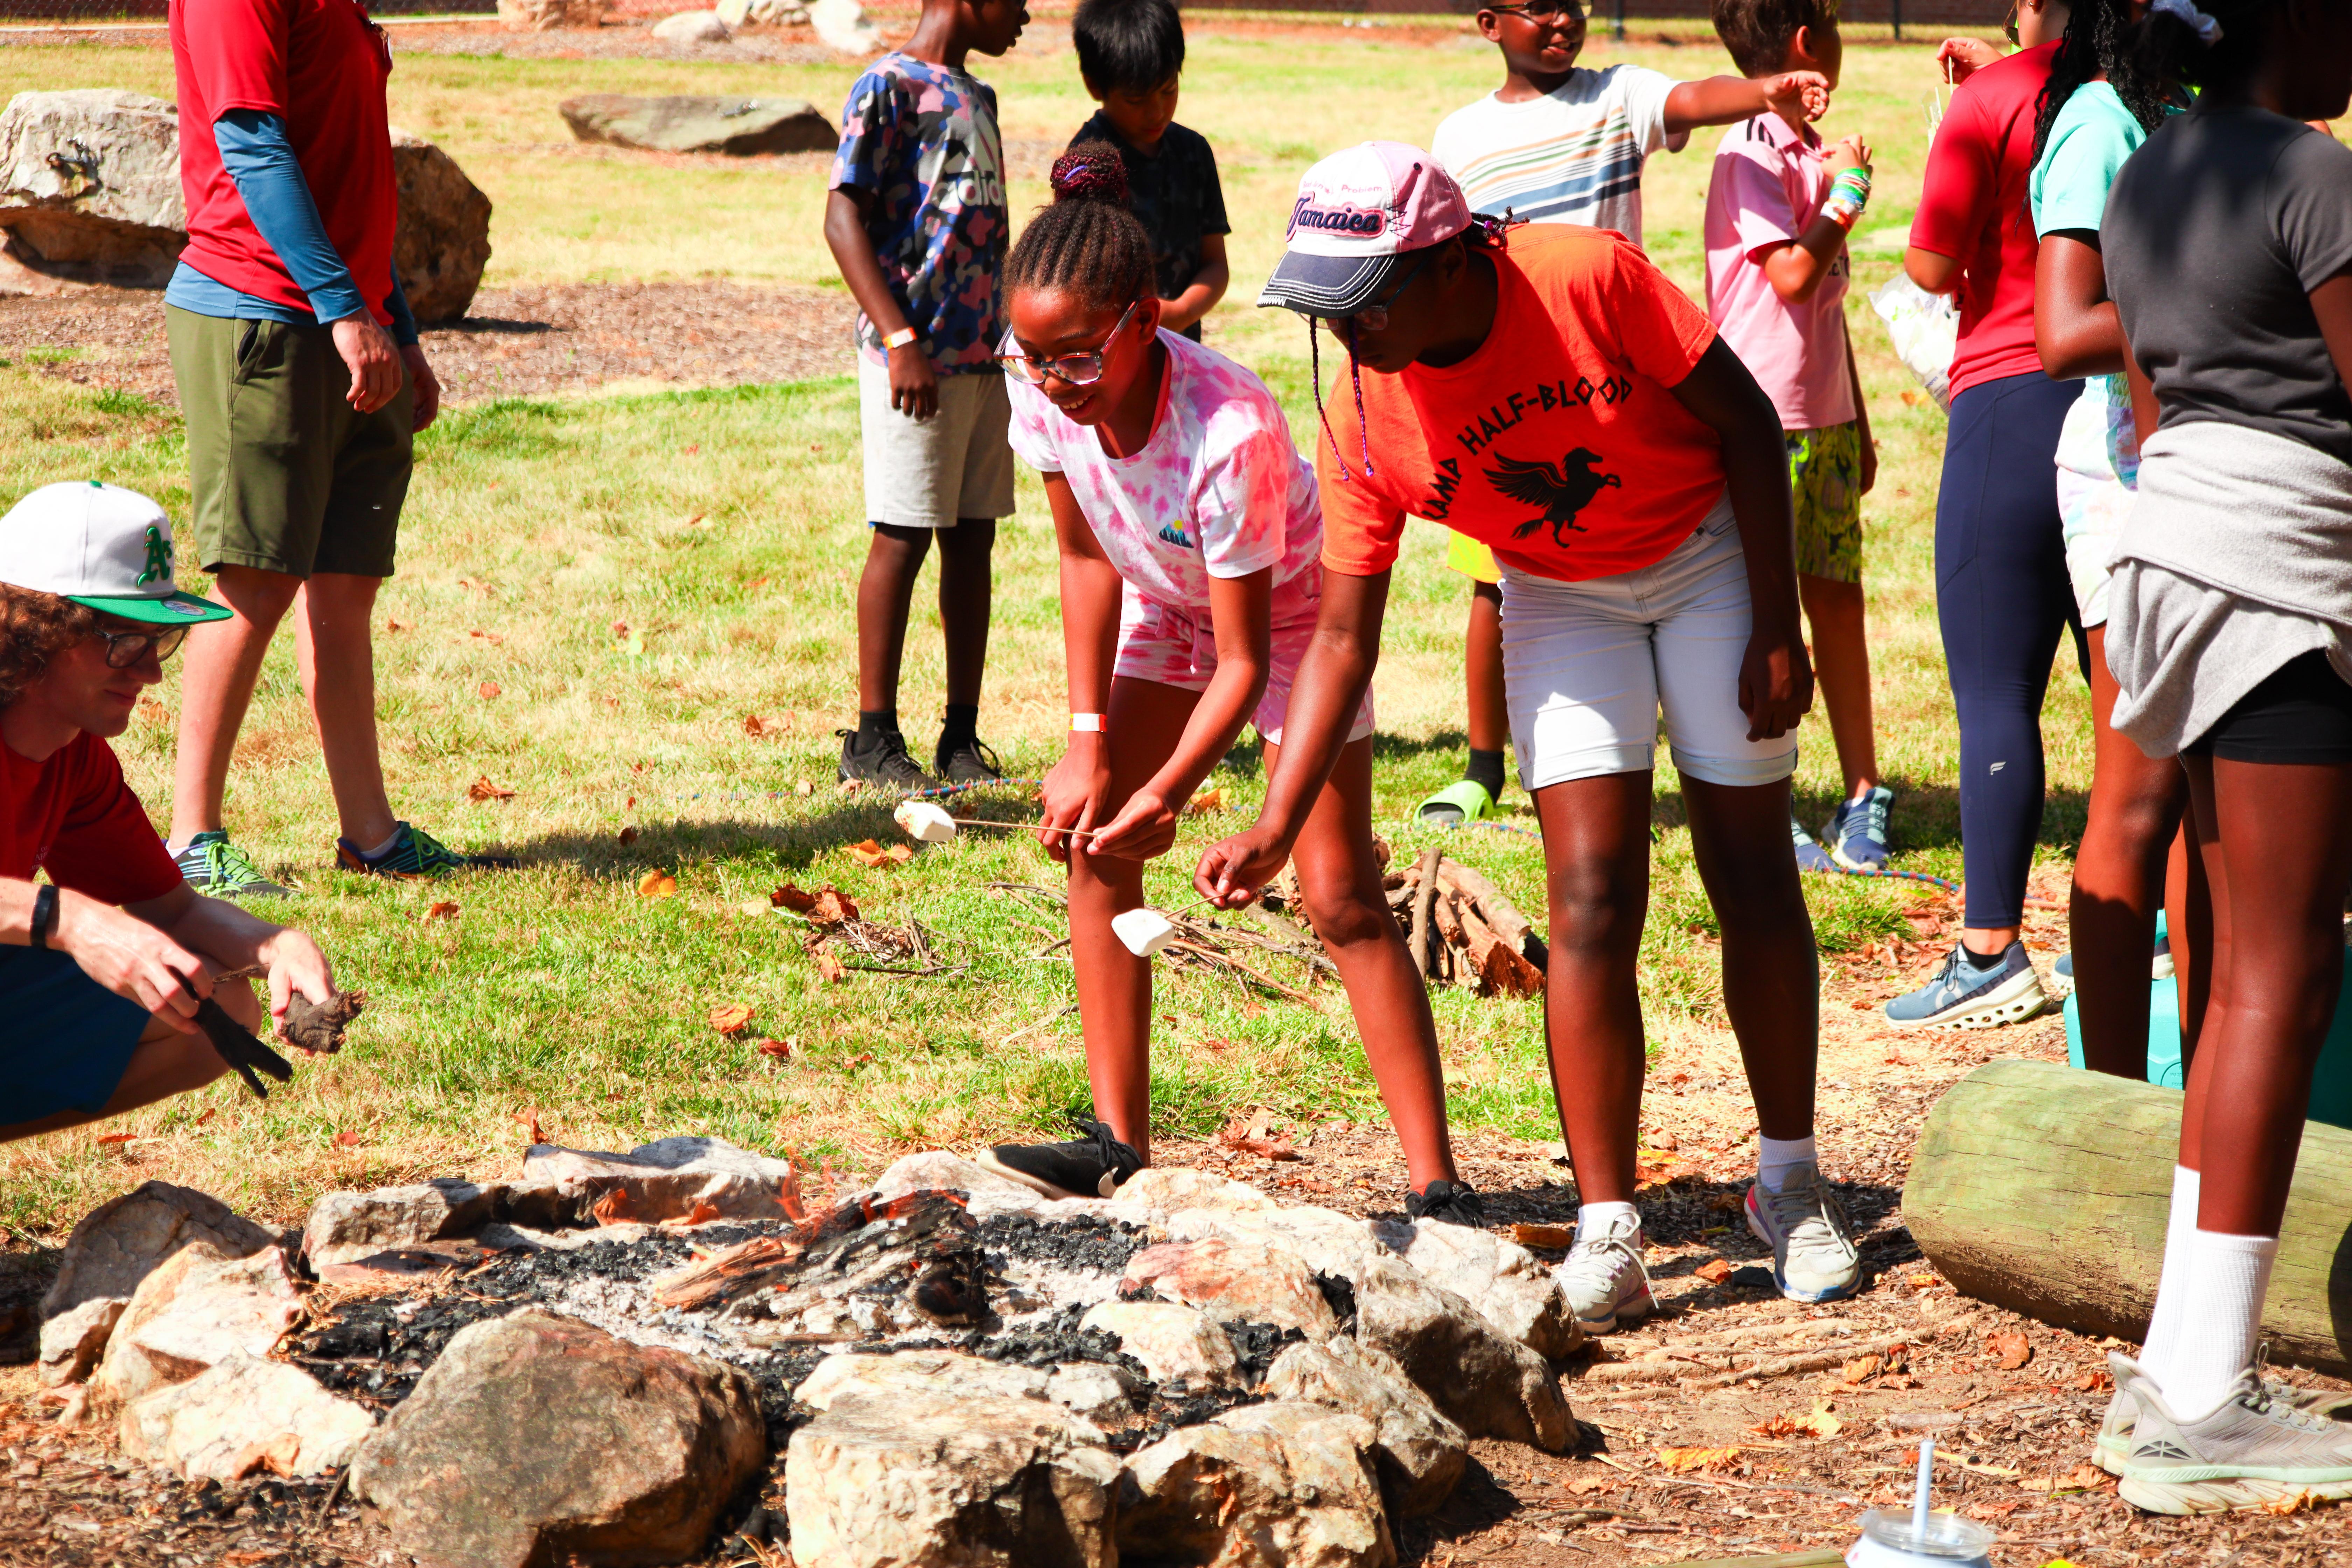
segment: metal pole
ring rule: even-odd
[[[1614,37],[1622,42],[1626,37],[1626,0],[1615,0],[1614,17]]]
[[[1895,41],[1901,41],[1903,34],[1903,0],[1892,0],[1892,34]]]

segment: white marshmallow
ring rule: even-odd
[[[1116,915],[1111,922],[1115,933],[1130,952],[1139,956],[1150,957],[1160,952],[1174,939],[1178,930],[1164,915],[1147,908],[1139,908]]]
[[[910,837],[920,843],[944,843],[955,838],[958,831],[956,824],[945,810],[934,803],[916,800],[908,800],[901,803],[893,812],[894,822]]]

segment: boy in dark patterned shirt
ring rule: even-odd
[[[1130,207],[1153,242],[1162,325],[1198,342],[1201,321],[1223,296],[1230,280],[1223,237],[1230,232],[1213,153],[1203,136],[1173,121],[1186,44],[1173,0],[1082,0],[1073,18],[1074,41],[1086,89],[1101,106],[1069,145],[1101,140],[1118,148],[1128,172]]]
[[[873,62],[849,89],[825,216],[825,239],[861,311],[857,330],[866,512],[873,532],[858,594],[860,723],[843,736],[840,776],[906,793],[935,784],[908,753],[896,712],[900,668],[913,585],[935,532],[942,553],[940,596],[947,668],[946,720],[932,758],[936,774],[959,784],[999,777],[993,757],[975,735],[991,612],[992,545],[997,520],[1014,511],[1013,465],[1007,435],[1010,405],[995,354],[1005,330],[1000,281],[1010,224],[994,90],[963,69],[969,54],[1003,55],[1028,19],[1022,0],[927,0],[914,35],[903,47]]]

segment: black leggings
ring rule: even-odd
[[[2040,715],[2059,638],[2077,618],[2064,554],[2053,459],[2062,423],[2083,386],[2079,381],[2057,382],[2037,372],[1970,387],[1953,401],[1937,514],[1936,555],[1938,616],[1960,731],[1959,795],[1968,928],[1996,929],[2018,925],[2043,806],[2044,774]]]
[[[2352,762],[2352,687],[2337,676],[2326,651],[2314,650],[2292,659],[2259,683],[2221,717],[2207,732],[2184,749],[2188,753],[2256,763],[2338,765]]]

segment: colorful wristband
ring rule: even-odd
[[[1074,732],[1102,732],[1106,727],[1106,716],[1099,713],[1088,713],[1072,712],[1070,719],[1070,730]]]
[[[883,345],[887,352],[913,343],[919,335],[910,325],[886,335],[883,340]]]

